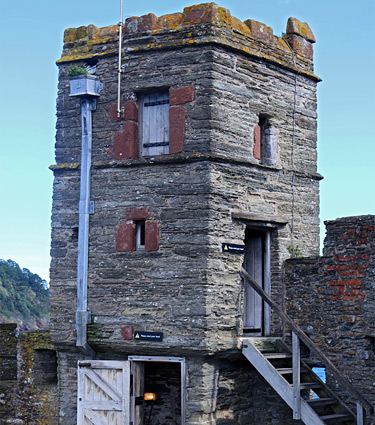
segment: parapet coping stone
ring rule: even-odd
[[[303,49],[294,51],[287,41],[289,37],[297,36],[303,43],[310,45],[315,42],[315,38],[307,23],[303,23],[295,18],[289,18],[287,25],[286,34],[282,37],[275,36],[271,28],[260,22],[249,19],[243,22],[237,18],[233,17],[228,10],[213,3],[205,3],[196,5],[185,7],[182,13],[169,14],[158,17],[151,13],[140,17],[129,17],[125,22],[123,35],[125,52],[130,53],[148,50],[179,48],[204,44],[215,44],[230,48],[298,72],[316,81],[321,81],[313,72],[313,61],[305,55]],[[99,28],[93,25],[66,29],[64,33],[64,45],[62,55],[56,64],[61,64],[98,57],[118,54],[119,25],[115,25]]]

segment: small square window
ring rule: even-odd
[[[140,220],[135,222],[136,226],[136,250],[142,251],[140,250],[145,250],[145,220]]]
[[[166,92],[152,93],[144,95],[140,97],[140,130],[141,152],[142,156],[151,156],[167,154],[169,153],[169,91]]]

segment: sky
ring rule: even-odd
[[[61,56],[64,29],[92,24],[99,27],[116,24],[120,21],[120,0],[66,0],[62,1],[40,0],[0,0],[0,259],[11,259],[49,281],[51,209],[53,173],[47,168],[54,162],[55,112],[57,89],[57,68],[54,62]],[[375,0],[222,0],[215,3],[230,10],[232,15],[242,20],[251,19],[258,20],[273,28],[274,34],[280,36],[285,32],[287,19],[291,16],[309,24],[317,41],[314,47],[315,73],[323,80],[318,86],[318,171],[325,177],[321,184],[321,221],[352,215],[375,214],[375,12]],[[184,7],[201,2],[189,0],[129,1],[124,0],[124,16],[140,16],[151,12],[158,16],[182,11]],[[324,237],[324,227],[322,223],[320,231]]]

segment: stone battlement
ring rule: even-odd
[[[315,80],[320,80],[313,73],[313,45],[315,38],[307,23],[303,23],[294,18],[289,18],[285,35],[281,38],[274,35],[271,28],[260,22],[249,19],[243,22],[232,16],[228,10],[213,3],[205,3],[184,8],[183,13],[175,13],[157,17],[152,13],[138,17],[131,17],[126,20],[124,28],[124,48],[126,53],[155,49],[168,49],[208,43],[221,45],[277,64],[311,77]],[[118,25],[100,28],[91,25],[67,29],[64,34],[64,46],[62,56],[56,63],[62,63],[116,54],[118,47]]]

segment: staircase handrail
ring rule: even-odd
[[[299,338],[322,362],[326,367],[352,396],[358,400],[363,407],[371,414],[373,414],[374,409],[370,402],[364,397],[361,394],[333,364],[326,356],[303,331],[282,309],[277,303],[272,300],[269,296],[259,285],[254,279],[250,277],[246,270],[242,267],[240,273],[241,277],[251,286],[272,309],[274,309],[282,320],[289,325],[292,330]]]

